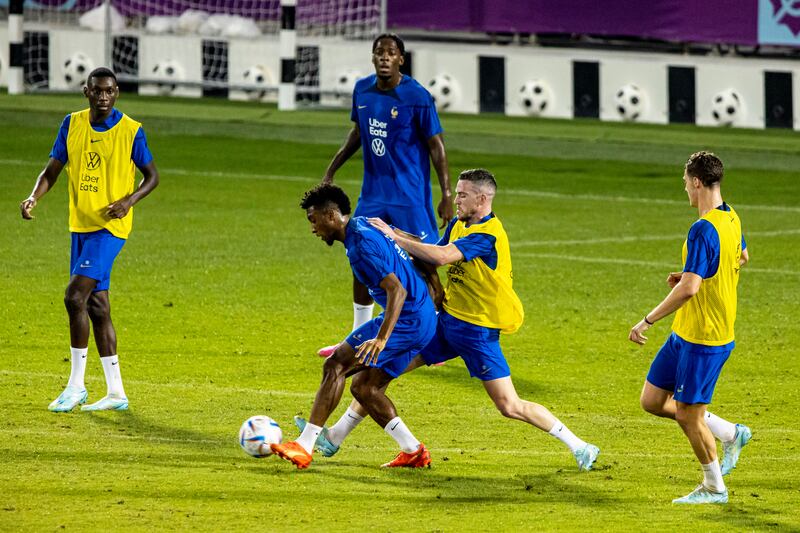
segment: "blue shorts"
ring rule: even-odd
[[[648,382],[662,389],[673,391],[675,400],[687,404],[710,404],[714,389],[724,364],[734,348],[734,342],[721,346],[708,346],[687,342],[673,332],[659,351],[652,363],[647,378]]]
[[[431,205],[413,207],[388,205],[377,202],[371,202],[359,198],[358,204],[352,216],[379,217],[385,222],[401,230],[419,237],[425,243],[434,244],[438,242],[439,236],[437,222]]]
[[[436,314],[433,302],[428,300],[423,308],[417,312],[405,315],[401,314],[384,349],[379,355],[377,362],[371,366],[380,368],[392,377],[396,378],[405,371],[411,361],[430,341],[434,337],[436,330]],[[365,341],[375,338],[383,322],[384,314],[382,313],[355,330],[344,340],[352,347],[356,349]]]
[[[510,376],[510,369],[502,352],[499,341],[500,330],[470,324],[441,311],[438,316],[436,335],[428,345],[420,352],[427,366],[449,360],[459,356],[464,360],[471,377],[477,378],[483,381],[487,381]]]
[[[115,236],[108,231],[104,229],[98,231],[86,233],[72,233],[70,264],[70,275],[79,275],[94,279],[98,282],[92,292],[109,290],[111,270],[115,259],[121,250],[126,240]]]

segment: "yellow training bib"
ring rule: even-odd
[[[472,234],[483,233],[494,237],[497,262],[495,268],[490,268],[481,257],[476,257],[469,261],[460,261],[449,266],[447,273],[448,280],[446,285],[443,306],[448,313],[455,317],[472,324],[500,330],[504,333],[514,333],[523,323],[524,313],[522,304],[512,287],[512,265],[507,235],[499,219],[494,216],[485,222],[467,227],[463,221],[457,221],[451,229],[449,243]]]
[[[136,168],[131,158],[134,138],[141,125],[124,114],[119,122],[108,131],[98,132],[91,127],[88,109],[72,113],[67,138],[67,161],[66,170],[69,177],[70,232],[84,233],[106,229],[117,237],[126,239],[131,231],[133,218],[133,207],[123,219],[111,219],[106,215],[107,206],[133,192]]]

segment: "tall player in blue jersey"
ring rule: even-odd
[[[391,401],[385,394],[385,387],[406,369],[413,358],[433,338],[436,328],[436,312],[425,282],[413,265],[407,253],[369,224],[364,217],[350,217],[350,200],[341,188],[322,183],[305,194],[300,206],[305,210],[313,232],[330,246],[337,241],[343,242],[354,276],[365,285],[385,311],[352,332],[325,362],[322,379],[307,423],[296,441],[271,445],[273,451],[302,470],[310,465],[314,446],[327,419],[340,401],[347,375],[357,371],[350,390],[368,413],[401,447],[400,453],[383,467],[424,467],[430,464],[430,453],[410,432],[397,413]]]
[[[642,407],[651,414],[676,420],[688,439],[703,470],[703,482],[687,496],[672,501],[679,504],[699,504],[728,503],[728,494],[723,477],[735,467],[742,448],[751,439],[751,431],[747,426],[731,423],[707,411],[719,375],[734,346],[734,328],[737,306],[737,288],[740,269],[749,259],[739,217],[733,209],[722,200],[720,186],[723,176],[723,164],[714,154],[703,151],[692,154],[685,166],[683,181],[691,206],[698,209],[699,219],[692,224],[683,248],[684,271],[670,273],[667,280],[671,290],[664,300],[643,317],[630,331],[629,340],[643,345],[648,340],[644,334],[656,321],[675,313],[671,334],[652,362],[640,399]],[[717,458],[715,437],[723,442],[724,456],[721,466]]]
[[[363,153],[364,171],[362,188],[354,216],[377,217],[408,233],[418,236],[423,242],[435,243],[439,240],[430,184],[430,160],[435,167],[441,189],[442,197],[437,209],[443,226],[453,218],[453,201],[442,129],[432,96],[424,87],[411,77],[401,73],[405,50],[403,41],[396,34],[382,34],[373,41],[372,60],[376,73],[358,81],[353,92],[351,118],[354,124],[345,141],[329,165],[323,178],[323,183],[331,184],[338,169],[361,148]],[[373,312],[373,301],[365,286],[354,278],[353,288],[354,310],[353,330],[370,320]],[[335,350],[335,345],[322,348],[318,354],[326,358]]]

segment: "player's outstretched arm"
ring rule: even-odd
[[[158,186],[160,178],[157,170],[152,160],[138,169],[143,173],[143,180],[141,181],[137,190],[128,196],[112,203],[107,208],[107,213],[110,218],[122,218],[126,216],[131,207],[149,194]]]
[[[322,183],[327,184],[333,183],[335,173],[349,158],[357,152],[361,145],[360,132],[358,124],[354,124],[344,143],[337,152],[327,168],[323,178]]]
[[[451,188],[448,163],[442,133],[430,137],[427,142],[431,158],[438,177],[442,195],[440,202],[437,208],[437,213],[442,221],[440,228],[444,228],[454,215],[453,206],[453,200]]]
[[[362,364],[369,365],[377,362],[379,355],[384,348],[397,322],[407,295],[407,291],[394,273],[391,273],[381,280],[380,286],[387,294],[387,303],[384,313],[384,318],[376,338],[368,340],[360,345],[355,356]]]
[[[452,243],[442,246],[424,243],[405,237],[393,229],[380,218],[368,218],[369,223],[386,235],[394,240],[411,255],[421,260],[436,266],[441,266],[462,260],[464,257],[460,250]]]
[[[692,272],[683,272],[682,276],[664,300],[648,313],[632,328],[629,334],[629,340],[638,344],[644,345],[648,338],[644,334],[654,323],[676,311],[688,301],[699,291],[702,281],[702,277]]]
[[[20,205],[21,215],[23,219],[29,220],[34,218],[31,212],[36,205],[39,199],[47,193],[54,185],[64,165],[60,160],[54,158],[50,158],[46,166],[39,175],[32,191],[29,197],[22,201]]]

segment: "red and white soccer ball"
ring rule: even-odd
[[[272,453],[270,444],[282,442],[282,432],[278,424],[274,420],[267,416],[261,415],[256,415],[246,420],[242,425],[239,432],[239,443],[242,449],[249,455],[258,458],[269,457]]]

